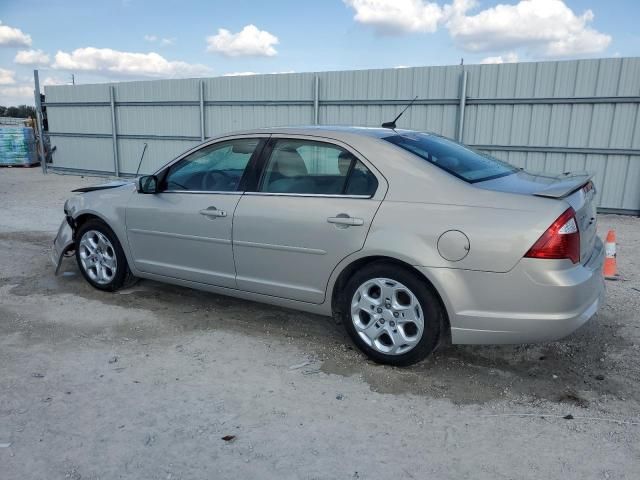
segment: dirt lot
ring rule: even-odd
[[[600,235],[615,227],[621,280],[608,283],[608,303],[596,318],[565,341],[544,345],[467,347],[448,346],[417,366],[401,369],[373,365],[352,347],[340,326],[325,318],[146,281],[118,294],[99,293],[83,281],[73,261],[65,261],[62,276],[54,277],[47,254],[62,215],[62,202],[72,188],[102,181],[98,179],[42,174],[36,169],[1,169],[0,180],[0,477],[4,479],[46,478],[57,479],[328,478],[549,479],[640,479],[640,219],[616,216],[600,216]],[[220,439],[231,434],[233,442]]]

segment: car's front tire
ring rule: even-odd
[[[135,277],[131,273],[122,247],[116,236],[109,226],[101,220],[91,219],[80,226],[75,235],[75,249],[78,266],[85,279],[95,288],[104,291],[115,291],[123,287],[131,285],[135,281]]]
[[[359,348],[375,362],[398,366],[407,366],[423,360],[438,346],[445,313],[436,294],[430,284],[408,269],[390,262],[377,262],[366,266],[354,274],[346,284],[341,307],[342,321],[350,337]]]

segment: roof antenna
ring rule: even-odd
[[[139,163],[136,171],[136,175],[135,176],[137,177],[139,173],[143,158],[147,148],[147,143],[144,143],[144,145]]]
[[[382,128],[388,128],[394,130],[396,129],[396,122],[405,112],[409,107],[413,105],[413,103],[417,100],[418,96],[416,96],[397,116],[392,122],[386,122],[381,125]]]

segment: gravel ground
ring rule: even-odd
[[[600,235],[614,227],[618,240],[619,280],[608,282],[608,301],[597,317],[564,341],[544,345],[444,347],[423,363],[403,369],[374,365],[352,347],[341,328],[330,319],[147,281],[114,295],[98,292],[83,281],[73,261],[65,261],[62,275],[55,278],[46,255],[62,215],[62,202],[73,188],[103,181],[95,178],[41,174],[37,169],[0,169],[0,477],[8,479],[38,478],[65,479],[319,478],[584,479],[640,479],[640,219],[620,216],[599,216]]]

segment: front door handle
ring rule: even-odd
[[[211,206],[206,209],[200,210],[199,212],[200,214],[211,218],[226,217],[227,213],[226,212],[222,210],[218,210],[215,206]]]
[[[360,218],[351,217],[346,214],[339,214],[338,216],[332,217],[327,218],[327,222],[339,225],[346,226],[360,226],[364,225],[364,220]]]

